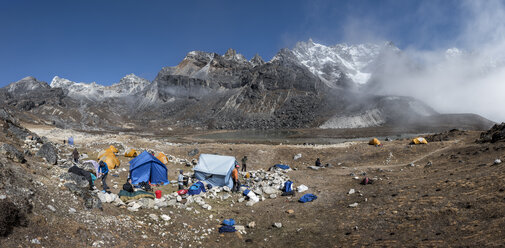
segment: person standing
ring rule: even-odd
[[[240,183],[238,177],[239,166],[238,163],[236,163],[235,168],[232,172],[233,185],[232,192],[238,192],[240,188]]]
[[[246,164],[248,159],[247,156],[244,156],[242,159],[242,167],[241,171],[244,172],[246,172],[247,168],[246,170]]]
[[[79,151],[78,153],[77,148],[74,148],[73,153],[72,151],[73,161],[76,163],[78,163],[79,157]]]
[[[106,183],[106,179],[109,171],[108,166],[104,161],[100,161],[99,164],[100,165],[99,170],[99,175],[97,176],[101,177],[102,184],[102,188],[104,191],[108,189],[110,189],[109,188]]]
[[[178,186],[179,188],[177,189],[182,190],[183,188],[184,178],[183,174],[183,170],[178,171],[180,172],[178,176]]]

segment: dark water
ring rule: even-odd
[[[342,134],[334,134],[322,133],[318,130],[309,131],[305,130],[304,131],[292,130],[239,130],[235,131],[230,131],[206,134],[193,137],[197,139],[219,141],[217,142],[236,143],[254,143],[281,144],[279,143],[288,144],[335,144],[352,141],[367,141],[372,137],[365,134],[361,137],[346,137]],[[410,134],[395,134],[387,137],[391,139],[402,139],[417,136],[417,134]],[[383,141],[387,136],[373,136]]]

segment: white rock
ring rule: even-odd
[[[244,201],[246,199],[242,197],[238,199],[239,204],[240,203]]]
[[[182,201],[182,197],[181,196],[177,196],[176,198],[177,202],[178,202]]]
[[[73,208],[69,208],[69,213],[74,214],[72,213],[76,213],[76,210]]]
[[[241,225],[234,225],[235,229],[238,231],[245,231],[245,226]]]
[[[270,198],[273,199],[277,198],[277,195],[275,194],[270,194]]]
[[[302,157],[302,154],[300,153],[298,154],[297,154],[292,158],[295,160],[296,160]]]
[[[163,220],[168,221],[171,219],[170,216],[166,215],[167,214],[162,214],[161,217]]]
[[[51,205],[47,205],[47,206],[51,211],[55,212],[56,211],[55,207],[54,207]]]
[[[250,228],[255,228],[255,222],[253,221],[249,223],[248,223],[247,227]]]
[[[355,193],[355,189],[350,189],[348,193],[350,195]]]
[[[494,162],[495,166],[497,164],[499,164],[503,162],[499,159],[496,159]]]
[[[149,214],[149,217],[155,221],[158,221],[159,219],[157,215],[155,214]]]
[[[223,186],[223,191],[228,192],[232,191],[231,190],[228,186]]]
[[[305,191],[308,190],[308,187],[302,184],[303,185],[301,185],[297,187],[297,191],[300,192],[300,193]]]
[[[6,195],[0,195],[0,200],[6,199]]]
[[[263,187],[262,191],[266,194],[269,195],[277,193],[277,190],[275,188],[271,187]]]
[[[349,207],[354,208],[358,206],[358,203],[352,203],[354,204],[350,204]]]
[[[35,238],[31,240],[31,243],[34,244],[41,244],[39,240],[36,238]]]
[[[273,226],[277,228],[282,228],[282,223],[278,222],[276,223],[274,223]]]

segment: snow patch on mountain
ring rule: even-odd
[[[371,109],[359,114],[354,115],[342,116],[338,115],[331,118],[321,125],[320,128],[325,129],[331,129],[352,128],[359,128],[372,127],[379,126],[385,123],[386,121],[382,113],[379,109]]]
[[[61,88],[65,90],[70,97],[77,98],[83,98],[93,100],[97,100],[102,98],[117,97],[121,97],[133,95],[143,90],[146,86],[150,84],[150,81],[139,77],[133,74],[129,74],[124,77],[117,83],[110,86],[105,86],[95,83],[97,82],[87,83],[79,82],[79,83],[63,78],[55,76],[51,82],[50,87],[55,88]]]
[[[302,64],[309,68],[310,71],[321,78],[328,86],[335,88],[335,82],[341,78],[343,73],[356,84],[366,84],[372,75],[372,66],[379,56],[384,48],[393,46],[390,42],[383,45],[369,44],[348,45],[346,44],[337,44],[333,46],[327,46],[313,42],[310,38],[308,42],[298,42],[293,50],[295,55]]]

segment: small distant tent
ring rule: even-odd
[[[132,148],[128,150],[125,153],[125,157],[134,157],[138,156],[138,152],[134,149]]]
[[[376,138],[374,138],[369,141],[369,145],[373,145],[377,146],[381,145],[381,142]]]
[[[198,180],[204,181],[213,186],[224,186],[233,187],[233,180],[231,180],[231,174],[233,170],[236,163],[235,157],[230,156],[226,156],[207,154],[201,154],[199,158],[198,163],[194,168],[195,175]]]
[[[70,145],[74,145],[74,138],[73,137],[69,137],[68,140],[68,144]]]
[[[148,181],[152,184],[164,184],[169,183],[167,176],[167,169],[165,165],[158,159],[148,152],[144,151],[139,155],[135,158],[130,161],[130,177],[132,180],[132,184],[137,184]]]
[[[168,163],[168,159],[166,155],[164,153],[160,152],[158,153],[154,156],[160,160],[160,161],[166,165]]]
[[[416,137],[418,138],[414,138],[412,141],[413,144],[428,144],[427,140],[425,138],[421,137]]]

